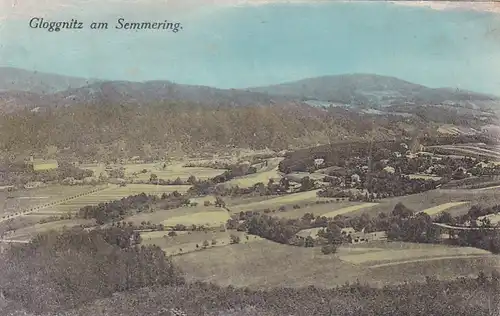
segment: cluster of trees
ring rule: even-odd
[[[478,218],[484,216],[492,214],[497,214],[500,210],[500,205],[497,205],[486,207],[479,205],[472,205],[466,214],[460,215],[454,217],[448,212],[444,211],[439,214],[435,221],[439,223],[447,224],[453,226],[459,225],[463,225],[469,223],[472,225],[475,224]],[[489,226],[489,223],[487,221],[483,223]]]
[[[418,178],[412,179],[408,176],[400,174],[380,173],[373,176],[363,186],[371,193],[375,193],[377,197],[381,198],[397,196],[401,196],[421,193],[427,191],[435,189],[439,182],[428,179],[420,179]]]
[[[197,183],[200,181],[193,175],[191,175],[187,180],[183,180],[179,177],[173,180],[169,179],[165,180],[160,178],[155,174],[151,174],[148,183],[152,184],[163,185],[192,185]]]
[[[433,168],[433,173],[439,176],[444,177],[450,178],[454,180],[459,180],[465,178],[465,173],[473,169],[479,161],[476,160],[469,157],[464,158],[460,159],[456,159],[448,157],[444,157],[439,163],[439,165]]]
[[[237,165],[233,165],[229,166],[229,170],[227,170],[222,174],[215,177],[210,180],[215,183],[221,183],[226,182],[236,177],[238,177],[256,173],[256,168],[252,166],[245,164],[235,164]]]
[[[441,242],[440,234],[441,232],[439,228],[434,225],[430,216],[422,212],[416,214],[411,210],[407,208],[402,204],[398,204],[394,209],[391,217],[389,220],[390,226],[387,230],[387,238],[390,240],[423,243],[437,243]]]
[[[443,212],[436,218],[436,222],[446,224],[453,226],[467,225],[472,230],[450,231],[450,238],[448,242],[458,245],[475,247],[487,250],[496,253],[500,253],[500,231],[489,229],[494,227],[486,217],[478,223],[478,218],[490,214],[497,214],[500,210],[500,205],[496,205],[491,207],[482,207],[478,205],[473,205],[466,214],[461,215],[454,217],[448,212]]]
[[[141,194],[130,196],[110,202],[104,203],[100,203],[94,206],[90,205],[83,207],[79,210],[79,216],[82,218],[89,219],[94,218],[98,224],[103,224],[107,222],[123,220],[127,215],[131,215],[133,211],[141,212],[149,209],[153,202],[159,199],[155,196],[149,195],[142,193]]]
[[[333,244],[338,245],[340,240],[347,241],[341,238],[340,229],[332,220],[322,216],[315,217],[312,213],[306,213],[302,218],[294,219],[277,218],[266,214],[262,214],[256,211],[249,211],[245,212],[241,212],[229,219],[226,225],[227,229],[235,229],[239,231],[245,231],[250,234],[259,236],[278,243],[291,245],[304,246],[312,246],[318,244]],[[320,237],[325,238],[313,244],[308,243],[296,238],[296,234],[303,229],[316,228],[325,227]]]
[[[249,220],[246,220],[244,224],[247,232],[250,234],[256,235],[282,244],[289,244],[289,241],[294,237],[296,233],[303,229],[301,224],[296,220],[278,219],[280,218],[273,217],[266,215],[259,215],[255,216],[251,216]],[[228,229],[230,225],[228,222]]]
[[[486,166],[484,167],[480,165],[469,169],[469,172],[474,176],[480,177],[489,176],[496,176],[500,175],[500,166],[495,164],[496,165],[490,166]]]
[[[101,230],[86,231],[80,227],[60,232],[53,231],[38,236],[29,244],[11,246],[2,256],[0,274],[2,281],[0,285],[3,295],[7,298],[20,302],[30,310],[38,313],[75,307],[89,301],[109,296],[113,293],[141,288],[145,286],[182,284],[184,282],[178,271],[160,248],[155,246],[138,246],[139,238],[137,234],[130,230],[116,228]]]
[[[460,134],[458,135],[438,135],[440,136],[432,135],[424,135],[421,137],[421,141],[424,145],[429,146],[447,145],[454,144],[480,143],[493,144],[492,140],[488,137],[484,135],[472,135]]]
[[[83,207],[79,210],[79,217],[87,219],[95,218],[98,224],[102,224],[110,222],[120,222],[127,216],[142,212],[152,212],[156,209],[172,209],[184,206],[192,205],[186,195],[183,195],[177,191],[170,193],[163,193],[160,198],[154,195],[147,195],[143,193],[126,197],[122,199],[96,205],[90,205]],[[161,226],[149,225],[159,230]],[[132,226],[130,222],[128,226]]]
[[[362,201],[369,202],[378,199],[398,196],[402,196],[421,193],[426,191],[435,189],[439,182],[428,179],[412,179],[407,176],[399,174],[381,173],[369,175],[364,175],[360,176],[360,183],[353,187],[363,191],[363,192],[354,193],[352,190],[345,190],[334,184],[319,191],[317,195],[322,197],[343,198],[347,198],[351,201]]]
[[[332,144],[299,150],[289,153],[285,159],[279,163],[279,170],[286,173],[297,172],[310,172],[315,170],[320,166],[316,166],[314,159],[325,159],[321,168],[333,166],[345,166],[347,162],[357,157],[362,159],[370,156],[373,161],[377,161],[390,158],[393,152],[401,150],[399,141],[376,141],[371,143],[366,141],[344,141]]]
[[[25,184],[29,182],[60,182],[68,178],[72,178],[76,180],[82,180],[85,178],[93,176],[93,171],[76,167],[67,162],[60,162],[57,169],[42,171],[34,171],[28,168],[24,162],[17,162],[13,163],[5,162],[0,168],[0,179],[1,183],[18,184]]]
[[[261,182],[257,183],[251,187],[245,188],[241,188],[237,185],[233,186],[226,186],[221,183],[217,184],[214,180],[204,180],[194,183],[192,187],[188,190],[188,194],[199,196],[209,195],[228,196],[261,195],[259,196],[270,195],[277,195],[289,192],[290,186],[290,181],[285,178],[281,178],[279,182],[274,181],[273,179],[269,179],[267,185]],[[309,190],[315,186],[314,181],[306,177],[307,179],[302,181],[303,185],[300,188]]]

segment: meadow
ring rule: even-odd
[[[59,230],[65,227],[69,228],[75,226],[84,225],[95,224],[95,220],[74,219],[69,220],[64,220],[56,221],[40,224],[39,223],[26,227],[21,228],[7,234],[3,239],[22,240],[29,240],[36,236],[37,234],[47,232],[51,230]]]
[[[209,206],[197,205],[199,206],[181,207],[173,209],[161,209],[153,212],[141,213],[128,217],[126,222],[131,222],[139,226],[143,222],[149,222],[157,224],[162,224],[166,226],[174,226],[177,224],[181,224],[186,226],[197,225],[203,225],[211,227],[219,227],[221,223],[225,223],[229,217],[228,212],[224,209],[213,206]]]
[[[467,248],[460,250],[439,245],[429,245],[411,244],[405,247],[399,244],[381,243],[371,248],[361,244],[359,248],[341,247],[336,255],[323,255],[318,247],[306,248],[278,244],[265,240],[239,245],[229,245],[174,257],[174,261],[180,266],[189,280],[199,280],[224,285],[232,285],[238,287],[247,286],[258,289],[263,289],[277,286],[296,287],[315,285],[319,287],[330,288],[342,285],[346,282],[360,282],[378,286],[403,282],[407,280],[424,281],[426,276],[441,278],[454,278],[471,274],[476,275],[480,271],[490,271],[499,266],[498,257],[480,250]],[[352,261],[344,260],[349,257]]]
[[[307,213],[311,213],[315,216],[323,216],[333,218],[338,215],[344,215],[349,216],[351,212],[369,208],[379,204],[377,203],[368,203],[358,202],[340,201],[338,202],[332,199],[331,198],[332,203],[309,203],[298,208],[294,208],[290,207],[286,208],[285,211],[276,211],[271,215],[282,218],[289,218],[291,219],[300,218]]]
[[[251,187],[258,183],[262,183],[266,185],[270,179],[274,179],[277,183],[281,177],[281,176],[277,170],[259,172],[240,177],[235,178],[225,183],[231,186],[237,186],[241,188],[246,188]]]
[[[173,257],[174,262],[181,268],[188,280],[198,280],[215,283],[221,285],[232,285],[238,287],[246,286],[259,289],[277,287],[295,287],[313,285],[328,287],[335,287],[353,279],[357,276],[363,274],[363,270],[351,264],[343,262],[334,256],[325,256],[316,248],[308,248],[289,246],[278,244],[265,240],[243,244],[236,244],[199,251]]]
[[[447,203],[446,203],[434,206],[430,208],[425,209],[421,212],[423,212],[431,216],[436,215],[444,211],[447,211],[452,208],[457,206],[461,206],[466,204],[470,204],[467,202],[449,202]]]
[[[96,205],[100,203],[104,203],[120,199],[131,195],[135,195],[143,193],[150,195],[160,195],[164,193],[170,193],[177,191],[184,194],[189,188],[191,186],[185,185],[160,186],[147,184],[128,184],[127,186],[121,187],[113,185],[106,189],[90,195],[82,196],[64,203],[47,208],[38,212],[38,214],[53,215],[59,215],[77,211],[81,208],[88,205]]]
[[[277,209],[281,206],[289,207],[293,207],[293,205],[304,205],[304,203],[312,203],[316,201],[328,201],[332,199],[328,198],[321,198],[316,195],[319,190],[315,190],[303,192],[290,194],[283,196],[268,198],[261,201],[257,201],[244,204],[240,204],[230,207],[232,213],[243,211],[254,211],[269,209]]]
[[[391,246],[392,242],[381,244],[380,247],[353,248],[347,247],[340,249],[338,254],[340,259],[356,265],[361,265],[369,267],[373,266],[394,265],[412,261],[417,259],[422,261],[433,260],[436,258],[444,258],[459,257],[479,255],[491,255],[491,253],[485,250],[469,247],[454,247],[442,245],[420,244],[410,244],[416,247],[398,247]],[[399,245],[404,243],[393,243]]]
[[[155,174],[159,179],[168,180],[174,180],[178,178],[185,181],[191,176],[194,175],[198,179],[209,179],[221,174],[226,170],[222,169],[218,169],[198,167],[184,167],[185,162],[177,162],[173,163],[168,163],[164,169],[161,163],[130,164],[118,165],[111,167],[124,167],[125,177],[141,181],[149,181],[151,174]],[[92,170],[97,177],[101,172],[105,172],[105,164],[98,164],[96,165],[82,165],[81,168]],[[142,171],[146,169],[146,173]]]
[[[351,215],[356,216],[366,213],[370,215],[376,215],[379,213],[390,213],[394,208],[397,203],[402,203],[407,207],[411,209],[415,212],[425,212],[432,216],[434,216],[445,210],[455,216],[466,214],[472,205],[492,206],[500,203],[500,190],[490,189],[486,190],[482,189],[438,189],[417,194],[399,197],[388,198],[381,200],[379,204],[369,208],[357,210],[350,213]]]
[[[32,208],[32,207],[58,201],[64,198],[69,197],[88,192],[96,187],[90,186],[73,186],[51,185],[50,186],[32,189],[24,189],[11,192],[0,192],[0,215],[9,214],[17,212],[21,210]]]
[[[229,231],[218,231],[208,231],[204,232],[196,231],[177,231],[175,236],[169,236],[167,231],[153,232],[147,232],[141,233],[142,243],[146,245],[151,244],[155,244],[164,250],[167,255],[177,255],[197,251],[204,251],[216,247],[223,247],[231,244],[230,235],[234,235],[240,237],[240,243],[243,244],[259,241],[263,239],[253,235],[249,235],[243,232]],[[205,250],[203,245],[205,241],[209,244]]]

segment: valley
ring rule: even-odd
[[[155,284],[147,275],[169,273],[168,280],[179,278],[191,284],[247,291],[301,290],[312,286],[325,291],[358,284],[375,289],[425,283],[435,279],[445,282],[498,273],[500,247],[497,228],[500,205],[500,157],[497,138],[481,129],[495,121],[488,115],[497,99],[485,95],[444,90],[437,91],[393,78],[370,75],[352,75],[317,79],[242,91],[219,91],[159,82],[132,83],[99,81],[65,91],[42,93],[44,99],[85,100],[86,105],[57,103],[51,108],[40,103],[35,111],[30,106],[9,110],[0,120],[0,144],[9,154],[0,156],[0,249],[14,261],[19,247],[46,247],[51,251],[29,254],[53,263],[59,270],[69,261],[91,279],[96,273],[80,265],[81,261],[92,267],[93,256],[100,250],[122,270],[103,270],[101,278],[119,292]],[[329,87],[334,81],[341,89],[317,94],[323,103],[302,102],[311,92],[307,85]],[[362,86],[349,92],[355,97],[348,102],[337,94],[346,90],[345,82]],[[408,98],[421,100],[403,109],[395,104]],[[122,104],[122,90],[137,96]],[[393,91],[381,97],[377,91],[393,84]],[[426,102],[447,103],[442,107],[425,107]],[[11,289],[16,271],[7,269]],[[69,246],[77,257],[59,251]],[[131,280],[121,276],[123,270],[134,275]],[[64,276],[73,285],[77,274]],[[462,108],[450,117],[450,107]],[[50,276],[49,264],[40,269]]]

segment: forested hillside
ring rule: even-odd
[[[231,106],[212,108],[183,103],[176,103],[138,107],[132,106],[106,105],[83,106],[55,109],[39,112],[22,111],[0,117],[0,150],[15,153],[40,152],[45,154],[48,146],[55,146],[59,154],[72,153],[83,159],[105,159],[111,157],[149,156],[164,155],[165,151],[181,151],[185,153],[196,151],[238,147],[258,149],[263,148],[281,149],[312,146],[342,140],[362,139],[368,137],[378,139],[391,139],[403,133],[403,127],[409,124],[402,124],[395,118],[377,118],[367,120],[357,114],[338,109],[326,110],[302,105],[288,104],[270,106],[236,107]]]

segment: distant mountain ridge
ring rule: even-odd
[[[92,104],[115,104],[144,105],[165,102],[187,102],[210,105],[265,105],[283,102],[303,102],[313,100],[330,103],[376,109],[384,107],[438,104],[475,109],[491,108],[499,105],[500,99],[489,95],[467,91],[463,91],[446,88],[430,88],[393,77],[368,74],[353,74],[317,77],[275,85],[243,89],[221,89],[205,86],[184,85],[162,80],[141,82],[123,81],[106,81],[95,79],[86,79],[43,73],[37,73],[14,68],[0,68],[0,110],[13,111],[19,108],[28,108],[56,106],[66,106]]]
[[[247,89],[256,92],[267,93],[271,95],[285,95],[306,100],[326,101],[336,103],[372,107],[376,107],[409,104],[421,105],[428,104],[436,104],[446,102],[457,102],[465,103],[473,101],[498,101],[499,97],[479,93],[448,88],[430,88],[393,77],[370,74],[348,74],[344,75],[323,76],[275,85]]]
[[[241,105],[264,104],[271,104],[277,101],[286,101],[290,99],[285,96],[278,96],[272,97],[264,93],[233,89],[221,89],[204,86],[199,86],[178,84],[168,81],[154,81],[138,82],[116,81],[109,81],[107,82],[97,82],[81,88],[71,89],[51,95],[60,103],[69,104],[97,104],[95,103],[132,104],[142,105],[163,102],[187,102],[211,105]]]
[[[100,81],[97,79],[90,79],[75,77],[54,74],[35,71],[31,71],[12,67],[0,67],[0,92],[13,91],[19,91],[43,94],[51,94],[69,89],[78,88]]]

